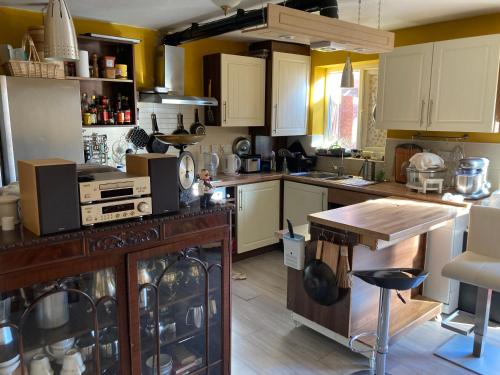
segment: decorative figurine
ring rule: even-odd
[[[208,169],[202,169],[199,176],[198,188],[200,199],[200,204],[201,208],[205,208],[213,206],[213,203],[211,202],[211,198],[214,192],[214,188],[211,182],[211,178]]]

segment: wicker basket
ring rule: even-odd
[[[20,60],[10,60],[5,64],[7,70],[11,76],[20,77],[41,78],[60,79],[64,79],[64,68],[61,72],[61,68],[57,63],[41,62],[33,41],[29,34],[26,34],[23,39],[22,47],[28,54],[28,61]]]

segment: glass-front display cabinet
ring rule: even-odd
[[[121,343],[117,289],[117,267],[110,266],[93,271],[79,273],[69,277],[62,277],[37,282],[28,286],[0,291],[0,373],[17,375],[38,374],[120,374],[120,349]]]
[[[224,340],[229,340],[224,334],[223,322],[228,320],[227,313],[228,309],[223,304],[224,283],[223,263],[224,241],[205,238],[203,243],[194,244],[192,240],[129,255],[129,275],[134,276],[130,278],[129,293],[131,293],[131,301],[135,301],[135,313],[131,312],[132,322],[131,326],[132,356],[136,355],[134,374],[162,375],[167,374],[207,374],[214,375],[223,374],[223,360]]]

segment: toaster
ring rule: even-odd
[[[240,155],[241,161],[241,172],[244,173],[253,173],[260,172],[261,170],[261,155],[242,155],[241,157]]]

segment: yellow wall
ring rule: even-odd
[[[154,85],[154,53],[158,35],[156,30],[141,28],[118,24],[109,23],[85,19],[75,18],[74,23],[77,34],[81,34],[90,32],[141,39],[141,43],[135,46],[135,58],[136,66],[135,70],[138,87],[145,87]],[[19,48],[23,36],[29,26],[42,24],[42,14],[39,12],[34,12],[10,8],[0,7],[0,44],[7,43]]]
[[[244,43],[217,39],[204,39],[197,41],[188,43],[183,45],[185,49],[185,93],[188,95],[203,95],[203,56],[216,53],[222,53],[235,54],[247,51],[247,44]]]
[[[141,39],[141,43],[135,46],[135,58],[136,66],[135,71],[138,88],[154,86],[154,64],[155,50],[159,40],[159,33],[155,30],[80,18],[75,18],[74,22],[77,35],[90,32]],[[207,39],[185,44],[185,91],[186,95],[203,95],[202,65],[203,55],[221,52],[226,53],[235,53],[244,52],[247,47],[245,43],[222,40]],[[7,43],[19,48],[23,36],[29,26],[42,24],[42,13],[9,8],[0,7],[0,44]]]
[[[486,15],[420,26],[403,29],[395,31],[395,47],[421,43],[468,37],[491,34],[500,33],[500,13]],[[346,53],[340,52],[324,53],[312,51],[312,87],[314,87],[315,80],[321,79],[327,66],[345,62]],[[311,105],[309,131],[313,134],[318,134],[322,133],[323,125],[323,117],[322,113],[324,105],[323,103],[313,102],[314,92],[311,99]],[[469,141],[476,142],[491,142],[500,143],[500,134],[469,133],[470,136]],[[416,132],[408,131],[403,131],[389,130],[388,137],[397,138],[409,138]],[[377,59],[378,55],[362,55],[353,53],[351,56],[353,62],[360,61]],[[445,135],[449,136],[458,135],[457,133],[431,132],[432,135]]]

